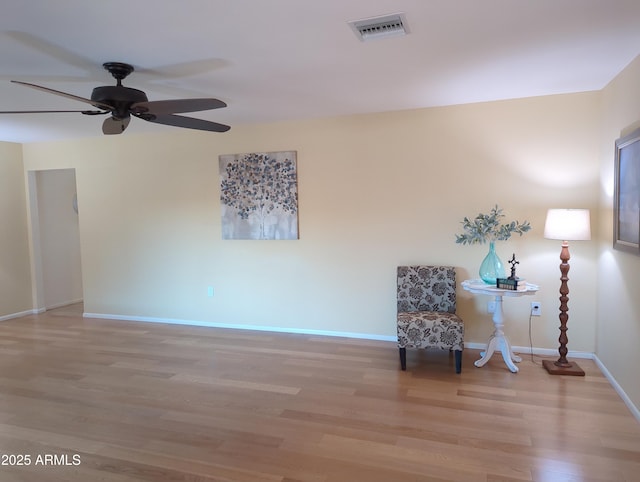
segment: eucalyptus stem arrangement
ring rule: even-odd
[[[461,244],[483,244],[500,240],[508,240],[515,232],[521,236],[531,229],[530,223],[525,220],[524,222],[514,221],[503,223],[502,220],[505,216],[502,209],[495,205],[488,214],[479,213],[473,220],[465,217],[461,223],[463,227],[463,234],[456,234],[456,243]]]

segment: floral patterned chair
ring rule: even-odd
[[[406,370],[406,348],[436,348],[453,350],[455,355],[455,365],[456,373],[460,373],[463,347],[464,325],[462,319],[456,315],[456,287],[455,268],[446,266],[398,266],[397,271],[397,328],[399,352],[402,370]]]

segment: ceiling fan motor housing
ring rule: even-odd
[[[106,104],[113,107],[113,114],[117,117],[121,118],[128,117],[131,106],[136,103],[143,102],[148,102],[148,98],[144,92],[137,89],[121,86],[101,86],[93,89],[91,96],[91,100],[102,104]]]

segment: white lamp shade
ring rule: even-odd
[[[591,240],[590,223],[590,213],[588,209],[549,209],[546,218],[544,233],[544,238],[567,241],[574,240]]]

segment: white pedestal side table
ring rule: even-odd
[[[538,286],[530,283],[526,283],[526,290],[512,290],[500,289],[492,285],[488,285],[480,279],[473,280],[466,280],[461,283],[462,288],[475,294],[489,295],[495,297],[495,308],[492,319],[495,327],[494,331],[488,341],[486,350],[480,353],[482,358],[473,363],[477,367],[482,367],[487,363],[495,351],[499,350],[502,354],[504,361],[511,372],[516,373],[520,369],[513,363],[522,361],[522,358],[513,353],[510,342],[504,331],[504,319],[502,303],[503,297],[517,297],[527,295],[532,295],[539,290]]]

